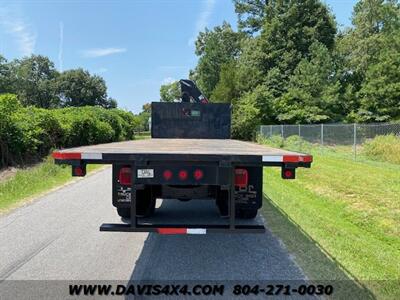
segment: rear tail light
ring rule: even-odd
[[[180,170],[178,175],[180,180],[186,180],[188,176],[188,172],[185,170]]]
[[[72,176],[75,176],[82,177],[86,175],[86,165],[81,165],[77,166],[73,166],[72,169]]]
[[[196,180],[201,180],[203,178],[204,174],[202,170],[198,169],[196,169],[193,174],[193,176],[195,179]]]
[[[246,169],[238,168],[239,169],[235,169],[235,186],[242,188],[247,187],[248,183],[248,172]]]
[[[281,177],[284,179],[295,179],[295,169],[293,168],[282,168]]]
[[[170,180],[172,178],[173,174],[170,170],[166,170],[163,172],[163,176],[165,180]]]
[[[131,168],[129,167],[124,167],[120,169],[119,174],[119,183],[122,185],[126,185],[130,186],[131,184],[131,177],[132,179]]]

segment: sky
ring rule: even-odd
[[[10,60],[34,54],[49,56],[59,71],[81,67],[101,76],[106,80],[109,96],[117,99],[119,107],[127,109],[136,113],[140,112],[143,104],[159,100],[159,89],[161,84],[188,77],[189,70],[196,66],[197,58],[194,52],[194,41],[198,33],[206,27],[211,28],[221,24],[225,19],[236,28],[237,17],[231,0],[80,0],[24,0],[0,0],[0,54]],[[326,0],[340,27],[351,26],[350,19],[355,0]]]

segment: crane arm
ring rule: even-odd
[[[205,104],[209,102],[208,100],[202,93],[196,85],[194,81],[186,79],[182,79],[178,82],[180,83],[181,91],[181,96],[182,102],[188,102],[201,103]]]

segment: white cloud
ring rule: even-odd
[[[22,13],[18,10],[4,7],[0,7],[0,27],[4,29],[6,33],[10,34],[14,39],[22,56],[27,56],[33,53],[35,47],[37,35],[33,30],[31,24],[28,23],[22,15]]]
[[[193,46],[196,39],[198,33],[203,30],[208,26],[209,20],[213,12],[216,0],[205,0],[203,8],[198,17],[196,22],[195,31],[192,37],[188,40],[188,44],[189,46]]]
[[[89,49],[82,51],[83,56],[92,58],[97,57],[101,57],[115,54],[122,53],[126,52],[128,50],[125,48],[119,48],[112,47],[108,48],[97,48]]]
[[[166,77],[168,78],[164,78],[161,82],[162,85],[170,84],[176,81],[176,79],[171,77]]]

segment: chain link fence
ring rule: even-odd
[[[320,146],[333,147],[343,146],[341,150],[352,152],[355,158],[357,157],[357,152],[366,141],[380,135],[385,135],[394,134],[400,138],[400,123],[377,123],[375,124],[324,124],[302,125],[264,125],[260,127],[259,133],[262,137],[269,138],[275,136],[279,136],[284,139],[285,139],[291,136],[299,136],[301,139],[313,144],[316,144]]]

